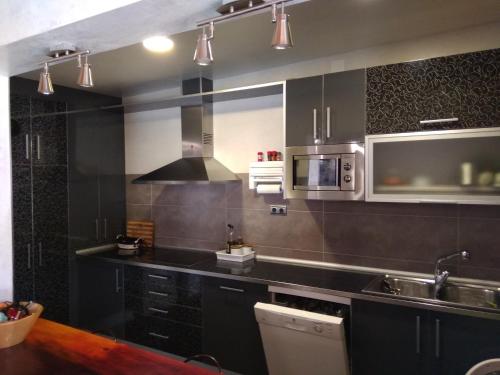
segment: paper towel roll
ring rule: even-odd
[[[281,193],[281,184],[259,184],[256,189],[258,194],[277,194]]]

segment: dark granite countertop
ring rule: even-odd
[[[88,256],[110,262],[190,273],[207,276],[232,279],[264,284],[291,289],[334,295],[344,297],[353,298],[426,309],[494,319],[500,319],[500,313],[480,310],[466,306],[454,306],[444,305],[438,301],[435,303],[401,299],[393,296],[378,296],[367,294],[361,291],[379,274],[344,270],[316,268],[285,263],[278,263],[266,261],[248,261],[242,264],[217,261],[215,252],[178,249],[153,249],[145,251],[139,256],[118,256],[116,249],[95,252],[78,252],[78,256]]]

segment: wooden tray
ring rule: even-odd
[[[127,221],[127,237],[139,237],[143,239],[145,246],[150,248],[154,247],[154,222],[150,221]]]

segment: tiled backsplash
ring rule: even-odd
[[[237,234],[242,236],[246,242],[253,244],[259,254],[407,271],[432,273],[436,257],[458,249],[468,249],[473,257],[469,263],[453,262],[447,266],[453,275],[481,279],[500,280],[500,206],[465,206],[438,204],[406,204],[292,200],[286,202],[277,195],[259,195],[248,189],[248,174],[241,174],[242,181],[227,184],[191,185],[134,185],[129,182],[137,176],[127,175],[127,219],[152,219],[156,225],[156,247],[173,246],[210,249],[214,250],[224,246],[227,222],[233,224]],[[288,204],[288,216],[270,216],[269,204]]]

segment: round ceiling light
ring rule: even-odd
[[[143,46],[148,50],[157,53],[164,53],[169,51],[173,49],[174,45],[173,41],[167,37],[163,36],[154,36],[149,38],[148,38],[143,41]]]

